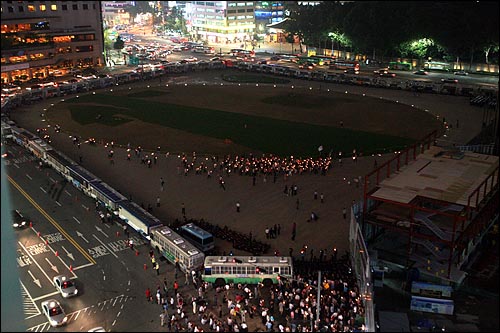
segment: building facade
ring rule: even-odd
[[[255,1],[191,1],[186,3],[185,11],[187,28],[193,39],[205,41],[212,43],[231,43],[238,42],[245,43],[251,40],[256,32],[255,27]]]
[[[256,32],[260,37],[264,37],[271,33],[268,25],[280,22],[284,19],[284,6],[282,1],[256,1],[255,10],[255,16]]]
[[[125,10],[128,6],[133,6],[134,1],[102,1],[102,15],[104,26],[104,28],[111,28],[123,25],[127,25],[132,23],[133,18],[131,17],[130,13]]]
[[[101,9],[99,1],[1,1],[1,71],[2,83],[16,80],[25,81],[35,77],[43,78],[55,73],[60,73],[61,69],[65,69],[77,66],[100,66],[104,64],[103,49],[103,38]]]

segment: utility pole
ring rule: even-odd
[[[320,308],[321,298],[320,300],[321,294],[321,271],[318,271],[318,281],[317,296],[317,300],[316,319],[316,323],[318,326],[319,329],[320,315]]]

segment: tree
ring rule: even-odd
[[[113,45],[113,48],[116,50],[120,50],[124,48],[124,42],[119,35]]]

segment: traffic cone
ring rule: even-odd
[[[116,231],[116,236],[119,237],[120,233],[119,231]]]
[[[73,268],[71,264],[69,268],[70,272],[73,272]]]
[[[144,270],[147,270],[147,264],[144,264]]]
[[[136,256],[139,256],[139,251],[137,249],[135,252]]]
[[[55,251],[55,256],[58,257],[59,256],[58,251]]]
[[[31,220],[30,222],[30,228],[34,227],[33,226],[33,224]]]
[[[39,230],[37,233],[38,238],[39,237],[41,237],[41,234]]]
[[[48,245],[48,241],[49,240],[45,239],[45,245]]]

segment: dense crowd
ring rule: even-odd
[[[294,277],[289,279],[282,278],[277,286],[266,287],[261,284],[257,285],[228,284],[224,286],[216,286],[202,281],[195,273],[187,273],[184,286],[178,285],[183,281],[175,281],[172,287],[165,279],[163,289],[159,285],[155,294],[148,289],[146,293],[146,300],[162,306],[161,320],[162,326],[168,326],[168,331],[179,332],[245,332],[250,331],[285,332],[350,332],[363,330],[364,314],[363,301],[357,286],[356,279],[350,267],[348,257],[343,257],[339,260],[331,258],[320,262],[298,261],[294,263]],[[316,320],[317,303],[318,271],[313,269],[318,263],[322,263],[321,280],[321,299],[319,305],[319,321]]]

